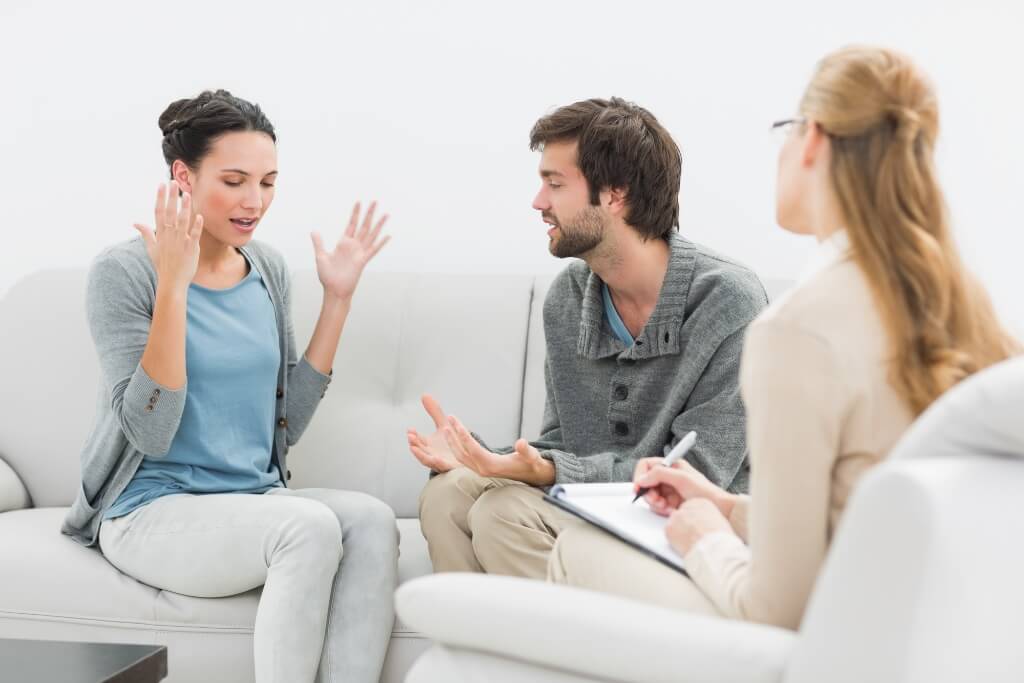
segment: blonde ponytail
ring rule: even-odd
[[[963,267],[950,230],[944,201],[934,167],[934,145],[938,130],[938,109],[933,89],[912,62],[900,54],[883,49],[850,46],[822,59],[801,103],[801,114],[819,125],[830,138],[832,149],[831,180],[844,218],[854,258],[872,285],[892,346],[891,382],[917,414],[962,378],[1020,351],[1019,343],[1003,329],[984,290]]]

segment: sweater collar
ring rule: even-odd
[[[591,270],[584,288],[577,352],[582,357],[593,360],[615,355],[624,360],[638,360],[680,352],[680,332],[685,316],[685,307],[694,269],[695,245],[674,232],[669,237],[670,252],[668,266],[655,308],[633,345],[627,346],[614,333],[605,318],[602,290],[603,281]]]
[[[819,273],[833,265],[847,259],[850,254],[850,241],[846,229],[839,229],[832,233],[829,237],[819,242],[811,257],[797,278],[797,286],[802,285]]]

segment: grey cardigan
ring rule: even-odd
[[[149,336],[156,291],[156,272],[140,237],[105,249],[92,263],[87,282],[86,305],[88,322],[100,364],[101,375],[94,427],[81,453],[81,486],[61,530],[88,547],[96,544],[102,516],[130,482],[145,455],[156,459],[167,454],[179,426],[187,394],[187,385],[175,391],[154,382],[139,365]],[[266,245],[253,241],[241,250],[265,282],[275,310],[281,356],[278,385],[272,458],[285,482],[289,476],[286,457],[289,446],[295,444],[309,423],[331,379],[315,369],[304,359],[298,361],[290,313],[289,274],[281,254]]]
[[[600,278],[582,261],[571,264],[553,282],[544,305],[546,399],[541,435],[533,445],[555,465],[557,483],[631,481],[636,461],[642,457],[659,456],[692,429],[698,433],[698,442],[685,458],[716,484],[735,492],[747,491],[749,475],[746,448],[746,417],[739,390],[739,364],[746,327],[768,303],[765,290],[754,272],[674,233],[669,238],[670,260],[656,307],[634,344],[628,347],[613,333],[604,313]]]

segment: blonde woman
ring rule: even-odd
[[[776,124],[787,131],[778,164],[777,221],[786,230],[816,237],[819,246],[813,262],[793,291],[773,304],[748,329],[741,369],[741,389],[748,415],[747,436],[753,466],[750,497],[723,492],[685,462],[674,468],[657,467],[660,457],[639,461],[634,485],[653,487],[645,498],[656,513],[668,516],[667,539],[684,558],[689,579],[585,525],[560,535],[549,564],[549,580],[619,594],[694,611],[796,628],[853,485],[866,470],[883,459],[914,418],[945,391],[970,374],[1010,356],[1018,347],[998,322],[986,294],[963,268],[952,237],[932,158],[939,120],[935,93],[921,71],[903,55],[883,49],[850,46],[822,59],[800,103],[799,116]]]

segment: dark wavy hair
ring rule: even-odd
[[[537,121],[530,132],[530,148],[535,151],[552,142],[578,142],[577,164],[588,184],[591,204],[598,205],[600,191],[611,188],[625,189],[628,208],[626,221],[646,239],[665,238],[680,225],[678,198],[681,174],[681,151],[668,132],[649,111],[624,99],[613,97],[608,100],[594,98],[564,106]]]
[[[179,99],[170,104],[159,117],[158,124],[163,135],[162,149],[164,158],[170,168],[178,158],[192,169],[196,169],[217,138],[229,132],[242,131],[256,131],[265,133],[276,143],[277,138],[273,126],[259,106],[237,97],[225,90],[207,91],[194,98]]]

